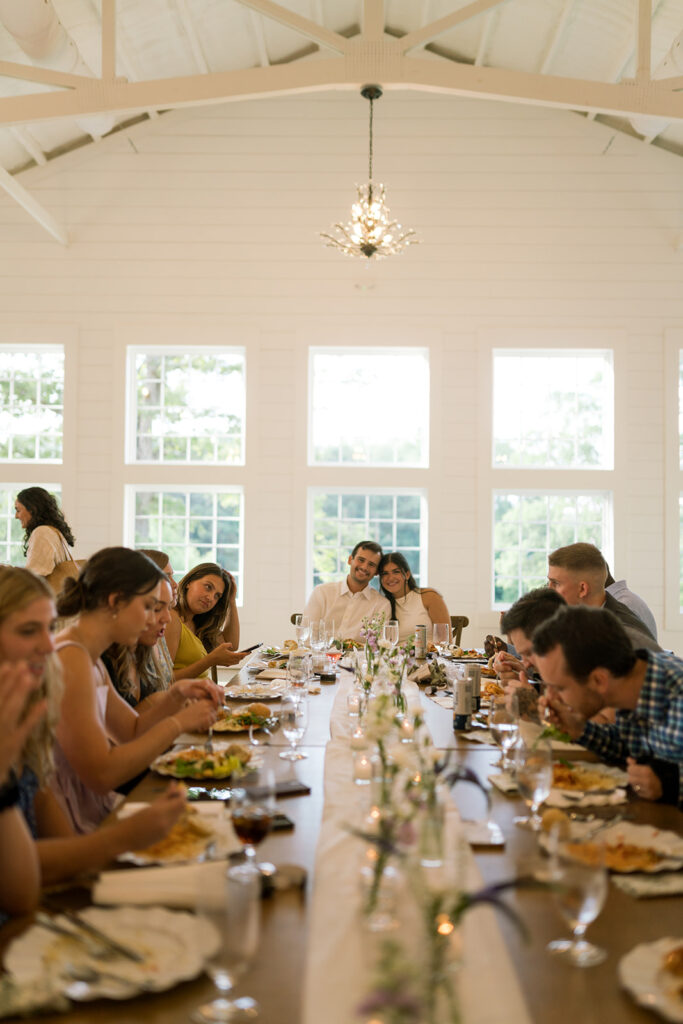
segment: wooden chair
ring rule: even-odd
[[[292,625],[295,625],[295,618],[297,614],[302,614],[300,613],[292,613],[290,617],[290,621]]]
[[[460,647],[463,628],[469,625],[469,618],[464,615],[451,615],[452,639],[452,643]]]

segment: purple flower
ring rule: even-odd
[[[417,1022],[421,1012],[421,1003],[409,993],[379,988],[367,996],[357,1007],[356,1011],[359,1015],[386,1009],[396,1009],[411,1015]]]

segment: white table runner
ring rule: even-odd
[[[360,1020],[355,1009],[371,987],[367,959],[367,943],[359,912],[360,891],[358,873],[363,850],[363,843],[348,833],[346,826],[358,821],[364,787],[355,786],[352,777],[352,758],[348,738],[357,720],[347,717],[346,696],[353,682],[343,678],[336,696],[330,723],[331,739],[326,748],[325,769],[325,798],[323,818],[316,856],[304,996],[304,1024],[351,1024]],[[530,1024],[531,1020],[493,911],[483,906],[466,915],[463,930],[463,967],[457,974],[463,1024]],[[463,853],[467,889],[476,889],[484,885],[468,847]],[[447,825],[452,834],[462,832],[454,805]],[[416,689],[408,698],[413,706],[420,700]],[[465,844],[456,837],[461,850]]]

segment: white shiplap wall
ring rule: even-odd
[[[675,158],[571,113],[390,91],[376,108],[376,178],[386,181],[392,212],[419,231],[421,245],[374,267],[360,266],[323,247],[316,234],[349,211],[354,183],[366,179],[367,106],[354,92],[292,97],[174,112],[24,173],[21,180],[68,229],[72,243],[61,248],[7,198],[0,199],[0,307],[3,341],[65,339],[70,393],[62,499],[83,555],[122,538],[123,485],[149,479],[149,470],[124,466],[124,356],[126,343],[245,344],[248,351],[247,465],[242,469],[188,469],[187,483],[232,481],[246,488],[244,641],[282,638],[290,614],[305,598],[306,485],[395,482],[429,489],[430,582],[443,591],[453,612],[467,612],[474,623],[464,638],[474,644],[497,622],[489,604],[490,473],[488,426],[491,345],[531,338],[556,343],[577,338],[614,344],[617,378],[614,566],[653,606],[666,644],[683,651],[683,630],[675,601],[677,564],[676,377],[672,355],[683,320],[682,210],[683,164]],[[322,343],[430,345],[432,366],[432,456],[430,470],[405,472],[306,470],[307,346]],[[0,466],[0,478],[30,482],[55,480],[55,469]],[[377,395],[388,416],[409,415],[410,381],[402,395]],[[673,600],[664,620],[666,585]]]

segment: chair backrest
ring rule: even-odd
[[[469,625],[469,618],[464,615],[451,615],[452,639],[452,643],[460,647],[463,628]]]
[[[295,618],[297,614],[302,614],[300,613],[292,613],[290,617],[290,621],[292,625],[295,625]]]

